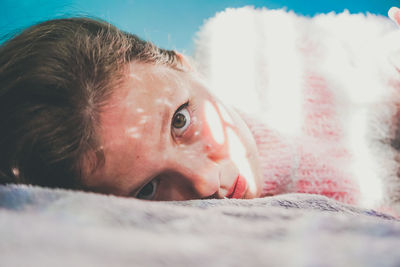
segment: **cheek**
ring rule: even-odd
[[[213,103],[210,101],[205,101],[203,106],[202,115],[202,131],[201,138],[203,141],[205,150],[209,158],[216,160],[238,157],[236,156],[246,154],[242,151],[245,150],[238,137],[233,126],[231,117],[221,105]]]
[[[225,140],[225,134],[223,122],[217,110],[214,105],[210,102],[206,101],[204,105],[204,121],[206,126],[206,130],[205,133],[209,135],[212,139],[212,141],[220,145],[224,144]]]
[[[221,113],[216,104],[208,100],[207,100],[201,105],[201,109],[199,110],[197,119],[199,119],[198,127],[197,132],[197,139],[201,145],[208,157],[214,160],[220,160],[227,157],[228,149],[227,130],[230,126],[222,117]]]

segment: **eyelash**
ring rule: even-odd
[[[152,180],[148,183],[143,186],[139,191],[135,197],[139,199],[145,199],[150,200],[154,199],[155,195],[156,196],[158,189],[159,183],[159,179],[156,178]],[[145,187],[153,183],[154,183],[153,187],[154,192],[152,196],[148,199],[144,197],[140,197],[141,192],[145,189]]]
[[[188,101],[187,101],[178,108],[175,112],[173,117],[180,111],[185,108],[188,108],[190,103],[189,99]]]
[[[188,129],[192,125],[193,121],[192,122],[193,117],[192,115],[195,111],[196,110],[196,106],[191,102],[188,100],[177,109],[171,119],[171,133],[173,138],[178,138],[182,136]],[[189,123],[189,124],[185,130],[184,130],[182,135],[176,134],[175,135],[174,130],[179,129],[174,127],[173,125],[175,116],[184,109],[187,109],[189,114],[188,114],[190,122]]]
[[[196,106],[192,101],[188,100],[183,104],[175,111],[174,115],[180,111],[185,108],[188,108],[191,112],[191,113],[195,111],[196,110]]]

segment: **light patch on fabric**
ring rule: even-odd
[[[364,207],[374,207],[383,201],[383,188],[382,181],[377,173],[379,168],[378,169],[377,163],[372,156],[371,149],[367,142],[365,136],[367,136],[367,129],[368,113],[366,108],[365,108],[354,112],[354,113],[351,117],[351,124],[352,126],[350,136],[352,150],[356,157],[354,159],[354,168],[360,189],[362,198],[359,204]]]

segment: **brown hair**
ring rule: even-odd
[[[112,93],[122,81],[126,64],[134,60],[177,67],[179,59],[175,52],[158,48],[149,42],[144,41],[134,35],[121,31],[107,22],[86,18],[69,18],[47,21],[33,26],[3,43],[0,49],[0,183],[25,183],[52,187],[79,188],[82,174],[82,163],[89,154],[95,155],[93,168],[104,163],[104,155],[98,148],[100,144],[97,132],[100,111]]]

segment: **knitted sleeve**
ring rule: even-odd
[[[320,194],[350,204],[356,203],[359,197],[359,191],[350,171],[351,154],[340,140],[340,133],[331,128],[329,131],[325,128],[313,127],[315,132],[308,136],[296,137],[291,138],[268,128],[266,124],[260,122],[256,118],[244,115],[247,123],[256,141],[264,180],[262,194],[264,196],[286,193],[303,193]],[[319,124],[316,118],[314,122],[309,122],[315,125]],[[305,127],[305,131],[312,131]]]

